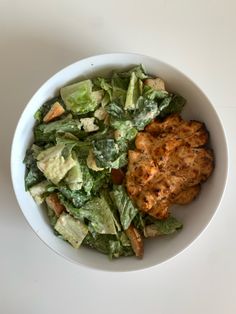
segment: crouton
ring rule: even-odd
[[[133,226],[131,224],[127,230],[125,230],[126,234],[128,237],[131,243],[131,245],[136,256],[138,257],[142,257],[143,255],[143,240],[140,234],[136,228]]]
[[[158,91],[165,90],[165,84],[163,80],[159,78],[153,78],[155,79],[147,78],[149,79],[145,79],[144,84],[145,85],[152,87],[153,89]]]
[[[47,123],[58,117],[62,115],[65,111],[61,104],[59,102],[55,102],[52,106],[51,108],[44,117],[43,120],[43,122]]]
[[[47,196],[45,200],[47,205],[54,211],[57,217],[59,217],[61,213],[65,210],[65,208],[60,202],[58,197],[56,193],[53,193],[48,196]]]

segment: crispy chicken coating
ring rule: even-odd
[[[212,173],[214,165],[213,151],[205,147],[208,141],[208,131],[203,123],[196,121],[185,121],[178,115],[171,115],[162,122],[155,120],[147,126],[144,132],[139,132],[135,140],[136,150],[129,150],[129,157],[128,170],[126,176],[126,186],[129,194],[140,210],[149,214],[159,219],[166,218],[169,212],[169,207],[173,204],[179,204],[183,205],[192,201],[199,193],[201,183],[205,182]]]

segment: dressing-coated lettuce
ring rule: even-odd
[[[128,196],[123,186],[114,186],[113,190],[114,191],[110,192],[112,199],[113,200],[120,215],[120,221],[122,226],[124,230],[128,229],[132,221],[136,215],[138,211],[138,209],[134,206],[132,202]]]
[[[120,72],[114,70],[109,77],[98,77],[81,81],[62,87],[59,95],[47,101],[38,109],[34,115],[36,122],[33,132],[34,138],[34,144],[27,150],[24,161],[26,167],[25,180],[25,186],[37,203],[45,205],[49,221],[56,235],[69,242],[73,247],[78,248],[83,245],[93,248],[102,253],[107,254],[110,258],[135,255],[131,244],[135,239],[129,239],[127,230],[136,228],[140,236],[147,237],[170,234],[181,228],[182,224],[172,217],[162,220],[155,219],[146,214],[140,212],[136,206],[131,200],[125,188],[125,174],[128,162],[128,150],[134,148],[135,138],[139,131],[143,131],[148,124],[155,118],[162,119],[170,114],[181,112],[186,100],[181,96],[166,91],[164,81],[159,78],[153,78],[147,75],[142,64]],[[56,212],[49,205],[47,200],[50,192],[57,196],[57,204],[60,208],[60,212]],[[56,103],[60,103],[61,113],[49,119],[44,118]],[[119,181],[115,180],[115,175],[119,176]]]
[[[73,112],[81,115],[89,112],[94,110],[98,104],[97,101],[92,92],[92,81],[90,80],[86,80],[74,84],[63,87],[60,91],[61,96],[65,104],[67,109]]]

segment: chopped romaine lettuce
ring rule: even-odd
[[[76,163],[70,154],[67,158],[63,158],[63,150],[67,147],[63,144],[57,144],[57,145],[46,149],[41,152],[40,153],[37,157],[37,164],[38,168],[42,171],[46,178],[55,184],[57,184],[63,179],[66,174]]]
[[[167,91],[163,90],[156,90],[154,89],[150,86],[144,85],[143,90],[143,96],[146,98],[153,100],[157,100],[165,98],[170,94]]]
[[[129,227],[132,221],[136,215],[138,211],[138,210],[133,204],[127,194],[123,186],[114,186],[112,193],[111,191],[110,193],[113,200],[120,214],[120,218],[121,224],[125,231]]]
[[[135,127],[139,130],[143,130],[147,124],[149,124],[159,113],[159,111],[158,106],[156,102],[152,100],[146,99],[142,96],[138,99],[136,107],[137,109],[132,113],[133,117],[133,123]]]
[[[97,87],[100,88],[106,92],[109,96],[110,100],[112,99],[112,87],[110,83],[109,84],[109,80],[101,77],[98,77],[93,80],[93,84]]]
[[[75,207],[66,201],[62,198],[60,198],[69,213],[74,216],[74,217],[83,221],[86,219],[89,221],[89,227],[90,231],[94,231],[98,233],[105,234],[116,234],[117,232],[116,227],[116,223],[115,218],[107,202],[103,196],[99,197],[95,197],[88,201],[81,207]]]
[[[96,233],[91,233],[89,232],[83,242],[83,244],[90,247],[95,249],[100,252],[107,255],[112,259],[113,257],[117,258],[121,256],[130,256],[134,255],[129,239],[127,237],[124,232],[122,232],[117,235],[100,234]]]
[[[145,236],[146,237],[152,237],[162,235],[166,235],[174,233],[177,230],[181,228],[182,228],[183,224],[177,220],[177,219],[172,216],[167,217],[169,218],[159,220],[155,219],[151,218],[153,217],[148,217],[148,219],[146,219],[152,223],[146,225],[143,231]]]
[[[36,143],[55,142],[58,133],[62,134],[63,133],[68,133],[72,134],[76,136],[79,136],[84,133],[81,130],[82,125],[79,119],[73,119],[71,114],[68,114],[65,118],[52,122],[46,124],[44,123],[36,125],[34,129],[34,133],[35,141]]]
[[[136,75],[135,76],[135,72],[132,72],[131,75],[130,81],[127,93],[124,109],[127,110],[132,110],[136,108],[136,104],[138,99],[140,95],[139,91],[139,81]]]
[[[126,120],[127,121],[118,120],[114,120],[114,121],[112,124],[112,125],[116,131],[114,133],[114,138],[117,140],[126,139],[124,140],[132,141],[136,136],[138,132],[136,128],[133,125],[132,121]]]
[[[175,113],[180,113],[182,110],[186,102],[186,101],[182,96],[178,95],[172,95],[163,99],[159,106],[160,115],[157,117],[164,118],[169,115]]]
[[[83,176],[80,164],[77,159],[76,162],[74,166],[69,170],[65,178],[65,182],[67,183],[69,187],[72,191],[75,190],[79,190],[82,188],[83,182]]]
[[[96,165],[99,167],[108,168],[118,168],[122,167],[127,164],[127,152],[122,152],[124,151],[120,150],[119,146],[115,141],[114,139],[101,139],[103,140],[94,141],[93,144],[93,153],[95,157],[96,161]]]
[[[142,64],[137,66],[136,66],[125,72],[123,72],[119,73],[120,77],[125,78],[125,77],[129,77],[133,74],[131,73],[135,73],[136,77],[137,77],[142,80],[148,78],[148,77],[145,72],[144,67]]]
[[[164,82],[160,79],[147,76],[142,65],[138,65],[126,71],[120,72],[113,72],[110,77],[100,77],[84,80],[61,88],[60,95],[49,100],[40,107],[35,114],[36,124],[34,128],[34,144],[26,153],[24,161],[26,166],[25,185],[37,203],[41,203],[45,201],[50,224],[54,227],[55,234],[68,241],[73,246],[77,248],[82,244],[94,248],[110,257],[129,256],[134,254],[130,241],[126,234],[127,230],[132,226],[136,228],[140,234],[146,237],[172,233],[183,225],[171,216],[164,220],[157,220],[147,214],[141,213],[134,205],[126,192],[124,185],[125,180],[121,180],[120,185],[114,185],[111,174],[118,170],[125,173],[128,160],[128,150],[134,148],[137,133],[142,130],[155,118],[162,119],[173,113],[180,113],[185,103],[185,99],[177,94],[166,92]],[[60,107],[60,115],[55,115],[53,123],[45,117],[57,101]],[[52,210],[49,198],[53,193],[57,196],[59,212]]]
[[[114,73],[111,81],[112,87],[112,95],[111,99],[112,101],[116,101],[122,105],[123,107],[125,104],[127,93],[127,91],[129,83],[129,78],[121,78],[118,73]]]
[[[128,119],[127,114],[126,114],[121,106],[119,106],[119,104],[115,102],[111,102],[106,108],[106,110],[110,115],[112,117],[115,119],[122,120]]]
[[[25,154],[24,162],[26,167],[25,180],[25,189],[27,190],[31,187],[45,179],[45,178],[42,172],[38,169],[37,164],[36,156],[38,153],[36,154],[34,148],[32,148],[37,146],[35,145],[34,144],[31,148],[26,151],[26,156]],[[38,152],[41,150],[39,148],[39,150]]]
[[[43,181],[33,186],[29,189],[29,191],[31,195],[34,199],[37,204],[42,204],[45,198],[45,194],[47,191],[47,189],[50,185],[50,183],[46,180]]]
[[[68,214],[62,213],[58,220],[57,221],[54,228],[59,234],[63,236],[63,239],[67,240],[74,248],[79,248],[81,244],[86,236],[88,232],[88,229],[86,225],[75,219],[71,216]]]
[[[86,194],[90,195],[90,193],[94,185],[94,179],[92,175],[91,174],[89,169],[84,161],[80,161],[80,166],[82,174],[83,188],[86,193]]]
[[[60,91],[61,96],[65,104],[67,109],[75,113],[79,114],[83,114],[87,113],[91,111],[94,111],[98,104],[92,92],[92,84],[91,80],[87,80],[63,87]]]
[[[65,207],[64,201],[68,200],[69,201],[76,207],[80,207],[84,205],[87,201],[91,199],[91,195],[86,193],[83,189],[74,191],[70,190],[67,186],[58,186],[58,190],[62,193],[58,195],[60,200],[63,204]]]
[[[47,207],[47,213],[49,221],[51,225],[52,226],[54,227],[58,219],[58,218],[55,213],[53,209],[48,206]]]

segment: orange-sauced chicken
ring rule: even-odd
[[[126,176],[126,184],[128,193],[140,210],[160,219],[167,217],[171,204],[186,204],[192,201],[198,194],[200,190],[200,185],[209,177],[212,172],[214,163],[213,158],[213,152],[206,147],[208,140],[208,133],[204,124],[197,121],[185,121],[178,115],[171,115],[162,122],[155,120],[146,127],[144,132],[139,132],[135,140],[136,150],[129,150],[129,157],[128,170]]]

